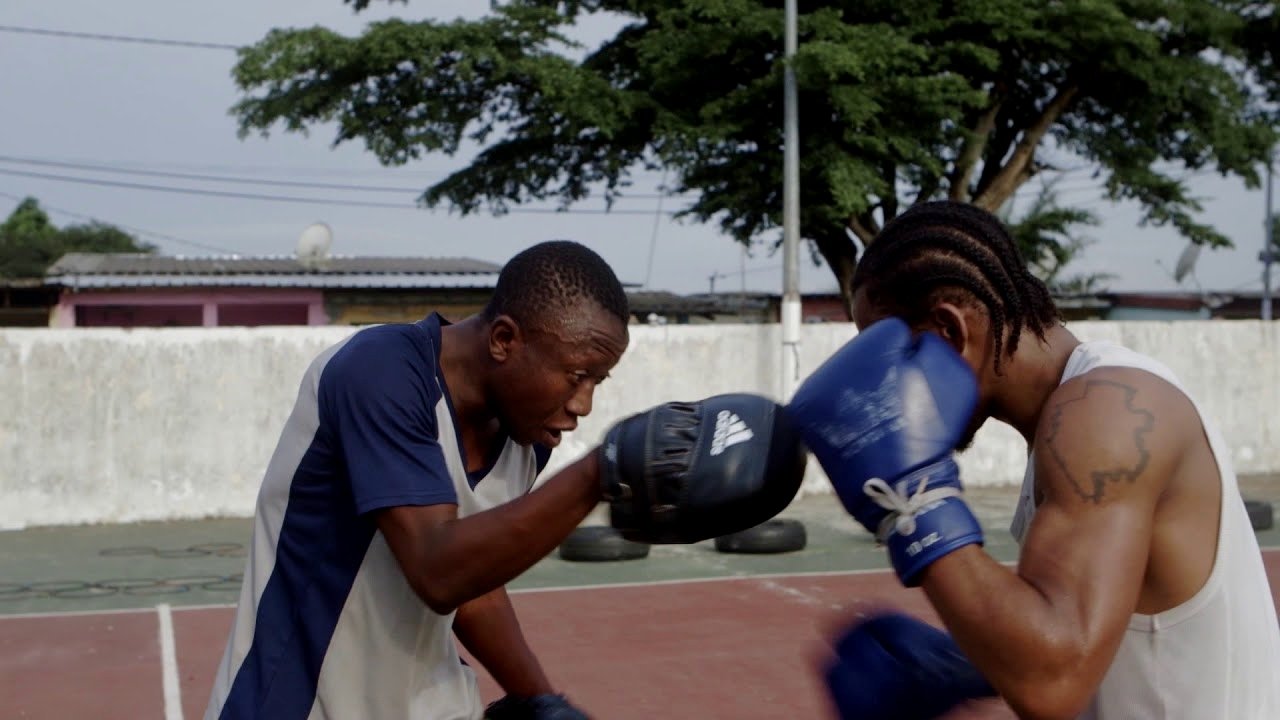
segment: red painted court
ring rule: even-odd
[[[884,602],[937,622],[921,591],[903,589],[890,574],[880,571],[727,578],[518,592],[512,595],[527,634],[554,682],[593,717],[622,720],[655,718],[830,719],[816,671],[830,627],[846,614]],[[161,608],[106,613],[0,616],[0,717],[48,720],[83,718],[114,720],[201,718],[230,623],[230,608]],[[998,702],[952,715],[957,718],[1013,718]],[[1266,563],[1273,587],[1280,588],[1280,551],[1266,551]],[[482,673],[482,691],[487,701],[501,693]]]

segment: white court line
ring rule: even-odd
[[[0,614],[0,621],[12,619],[35,619],[55,617],[103,616],[150,613],[154,611],[154,607],[141,607],[137,608],[123,608],[92,610],[34,612],[26,613]],[[206,604],[202,605],[179,606],[171,607],[171,612],[194,610],[223,609],[234,608],[235,604]]]
[[[764,573],[639,581],[534,588],[508,589],[509,594],[524,594],[621,588],[681,585],[700,583],[712,583],[732,581],[769,580],[816,577],[833,577],[884,574],[892,576],[892,568],[885,567],[847,570],[811,571],[792,573]],[[1264,546],[1260,549],[1266,554],[1280,552],[1280,546]],[[1004,561],[999,563],[1007,567],[1016,567],[1017,561]]]
[[[636,581],[563,586],[508,589],[509,594],[524,594],[639,587],[682,585],[700,583],[711,583],[732,581],[773,580],[789,578],[852,576],[892,572],[887,568],[866,569],[823,571],[812,571],[796,573],[766,573]],[[55,617],[86,616],[151,612],[152,608],[116,609],[92,611],[42,612],[0,615],[0,621],[7,619],[33,619]],[[206,605],[166,607],[172,613],[194,610],[235,608],[235,604],[210,604]]]
[[[796,573],[770,573],[671,579],[532,588],[508,589],[509,594],[523,594],[653,586],[661,586],[730,581],[747,581],[755,579],[772,580],[791,578],[849,576],[892,572],[887,567],[866,569],[804,572]],[[11,619],[31,619],[140,613],[149,613],[153,608],[127,608],[99,610],[36,612],[28,613],[0,614],[0,622]],[[205,604],[172,607],[170,612],[216,609],[234,609],[236,604]],[[1264,546],[1260,549],[1267,554],[1280,552],[1280,546]],[[1015,566],[1014,561],[1000,563],[1007,566]]]
[[[792,578],[847,576],[892,572],[886,568],[804,572],[796,573],[768,573],[716,576],[590,584],[581,585],[508,589],[509,594],[522,594],[656,586],[664,586],[733,581],[772,580]],[[8,619],[25,619],[141,613],[150,613],[154,608],[128,608],[118,609],[55,612],[40,612],[0,615],[0,621]],[[171,613],[198,610],[235,608],[236,604],[206,604],[208,605],[174,606],[169,608]]]
[[[160,604],[155,607],[159,622],[159,635],[162,665],[163,692],[165,713],[165,720],[184,720],[180,692],[178,662],[176,654],[171,608],[168,604]]]
[[[155,609],[151,607],[143,607],[141,608],[128,608],[68,611],[56,611],[17,613],[0,615],[0,621],[9,620],[36,619],[51,617],[105,616],[117,615],[151,613]]]
[[[887,568],[826,571],[814,571],[795,573],[766,573],[657,580],[623,582],[535,588],[507,589],[509,594],[524,594],[621,588],[679,585],[733,581],[772,580],[791,578],[850,576],[886,573],[893,572]]]

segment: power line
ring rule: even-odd
[[[408,204],[274,195],[164,186],[33,172],[0,168],[0,174],[99,186],[115,187],[192,195],[268,201],[320,204],[333,207],[337,206],[409,210],[419,210],[416,206]],[[611,215],[653,215],[651,210],[568,209],[516,207],[505,211],[514,214],[588,214]]]
[[[763,272],[771,272],[782,269],[784,265],[778,264],[776,265],[766,266],[727,272],[715,272],[714,275],[718,278],[726,278]]]
[[[660,220],[662,213],[663,198],[659,197],[658,201],[657,208],[654,214],[654,220],[651,234],[649,250],[644,282],[642,286],[648,289],[651,277],[653,263],[660,226]],[[664,168],[660,187],[665,185],[668,173],[668,169]]]
[[[422,193],[422,187],[328,183],[303,181],[259,179],[249,177],[166,171],[123,166],[114,164],[80,161],[76,162],[39,158],[0,155],[0,163],[52,167],[141,176],[183,179],[224,183],[341,190],[364,192],[397,193]],[[629,194],[616,199],[661,199],[668,196],[660,194]]]
[[[1095,196],[1087,199],[1067,201],[1063,204],[1075,207],[1089,207],[1104,202],[1114,205],[1125,200],[1136,200],[1136,198],[1128,198],[1122,197],[1114,201],[1108,195],[1107,181],[1101,179],[1081,181],[1077,179],[1070,179],[1061,184],[1052,179],[1047,182],[1047,189],[1058,198],[1083,194],[1090,194]],[[1046,189],[1046,185],[1039,185],[1028,182],[1020,186],[1015,192],[1015,196],[1025,198],[1037,194]],[[1182,175],[1173,179],[1182,183],[1195,178],[1218,173],[1213,168],[1202,168]],[[1166,174],[1175,168],[1157,170]],[[1202,200],[1213,200],[1209,198],[1198,198]]]
[[[37,35],[52,37],[80,39],[153,45],[205,49],[228,50],[239,50],[240,46],[228,44],[155,38],[149,37],[114,35],[110,34],[77,32],[18,26],[0,25],[0,32]]]
[[[1246,281],[1225,290],[1225,292],[1233,292],[1248,289],[1253,286],[1262,284],[1262,280],[1259,278],[1254,278],[1254,279]]]
[[[395,175],[398,179],[439,178],[439,172],[404,170],[394,170],[388,167],[368,168],[304,165],[248,164],[229,164],[162,161],[140,162],[133,160],[113,160],[55,157],[38,157],[29,159],[48,161],[92,163],[122,168],[186,171],[211,171],[243,176],[247,174],[302,174],[307,176],[322,175]]]
[[[255,184],[275,186],[361,191],[368,192],[393,192],[397,193],[422,192],[417,188],[370,185],[360,185],[281,180],[268,180],[240,177],[135,169],[89,163],[79,163],[7,156],[0,156],[0,162],[19,164],[95,171],[142,176],[171,178],[242,184]]]
[[[102,220],[98,218],[80,213],[55,207],[42,202],[39,207],[55,213],[85,220],[107,224],[132,232],[139,235],[147,236],[201,249],[230,254],[238,254],[237,252],[223,247],[205,244],[118,223]],[[21,202],[27,198],[0,191],[0,196]]]

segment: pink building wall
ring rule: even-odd
[[[124,327],[205,326],[323,325],[328,323],[321,290],[265,289],[215,289],[133,289],[126,291],[64,291],[51,315],[51,325],[55,327],[100,326]]]

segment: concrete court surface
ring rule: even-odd
[[[710,542],[689,546],[655,546],[647,559],[604,563],[570,563],[551,555],[510,585],[526,631],[553,679],[594,715],[605,718],[654,717],[684,707],[678,715],[722,718],[831,717],[814,672],[828,628],[855,608],[878,603],[900,606],[934,623],[938,620],[918,590],[904,590],[888,572],[884,554],[829,495],[802,498],[782,515],[804,521],[809,545],[798,553],[750,556],[718,553]],[[115,526],[39,528],[0,534],[0,718],[130,717],[200,718],[238,591],[251,520],[228,519]],[[988,550],[1000,560],[1013,561],[1016,549],[1007,531],[1016,495],[1014,488],[979,488],[966,493],[986,528]],[[1242,479],[1244,496],[1280,504],[1280,477]],[[964,717],[1011,718],[999,703],[989,703]],[[1263,546],[1280,548],[1280,529],[1258,533]],[[497,687],[481,672],[481,686],[487,700],[497,696]],[[1268,561],[1274,579],[1280,570],[1280,553],[1270,551]]]

